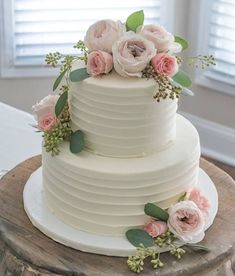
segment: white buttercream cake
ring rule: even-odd
[[[144,214],[144,204],[152,202],[163,208],[167,208],[178,200],[180,195],[197,184],[200,153],[200,145],[197,131],[189,121],[177,113],[177,100],[166,99],[159,102],[153,101],[153,96],[156,91],[156,81],[136,78],[123,78],[115,73],[95,78],[88,78],[80,82],[70,84],[69,102],[72,126],[73,130],[81,129],[85,135],[85,149],[77,155],[70,152],[68,143],[62,143],[59,155],[52,157],[49,152],[43,151],[43,180],[45,201],[48,207],[62,220],[68,224],[80,230],[103,235],[122,236],[130,228],[142,226],[146,218]]]

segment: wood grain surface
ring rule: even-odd
[[[0,276],[10,275],[17,276],[45,275],[96,276],[106,276],[137,275],[129,271],[126,262],[126,258],[110,257],[86,253],[66,247],[52,240],[33,227],[25,213],[23,207],[22,193],[24,186],[32,172],[38,168],[41,164],[41,156],[37,156],[23,162],[11,171],[0,180]],[[181,275],[230,276],[234,275],[235,267],[234,249],[235,239],[235,185],[233,179],[227,174],[212,164],[202,159],[201,166],[207,173],[211,177],[217,188],[219,196],[219,210],[213,225],[207,232],[203,243],[212,250],[208,253],[196,253],[189,250],[182,260],[177,261],[167,253],[163,253],[163,261],[166,263],[163,269],[155,271],[148,265],[141,275]]]

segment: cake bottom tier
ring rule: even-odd
[[[52,212],[63,221],[71,226],[84,231],[97,234],[117,236],[122,236],[130,228],[138,227],[142,226],[147,218],[144,213],[144,205],[149,202],[155,203],[165,209],[177,201],[181,194],[190,188],[197,185],[200,153],[200,146],[198,134],[196,130],[190,122],[180,115],[177,115],[177,124],[176,139],[173,145],[165,150],[144,157],[125,159],[99,156],[86,151],[83,151],[76,155],[70,152],[68,143],[62,143],[60,155],[53,157],[44,151],[42,155],[43,157],[43,186],[45,203]]]

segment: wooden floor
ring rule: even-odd
[[[203,156],[205,159],[211,162],[226,172],[235,180],[235,167],[225,164],[219,161],[214,160],[205,156]]]

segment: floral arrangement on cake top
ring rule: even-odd
[[[189,95],[194,95],[188,88],[191,84],[190,78],[180,69],[183,59],[179,55],[182,51],[188,48],[188,43],[182,38],[178,36],[174,36],[159,25],[144,25],[144,14],[142,10],[133,13],[127,19],[125,23],[119,21],[107,20],[100,20],[89,27],[85,36],[84,41],[80,41],[74,46],[78,51],[78,55],[63,55],[58,52],[48,54],[45,60],[47,64],[53,67],[60,66],[60,73],[53,85],[53,92],[57,89],[64,78],[67,84],[61,86],[59,96],[49,96],[33,107],[38,123],[39,130],[43,131],[46,151],[50,152],[54,155],[59,153],[59,144],[66,139],[70,140],[70,148],[73,153],[77,153],[82,150],[84,143],[83,133],[79,130],[73,133],[69,124],[70,119],[68,103],[69,82],[78,82],[90,77],[98,77],[108,74],[114,70],[121,76],[127,78],[137,78],[154,79],[156,82],[156,92],[154,97],[158,102],[167,98],[174,99],[179,98],[180,94]],[[199,55],[197,56],[188,58],[188,64],[198,67],[205,68],[215,64],[213,56]],[[73,63],[79,60],[84,62],[84,67],[72,71]],[[47,104],[51,107],[50,113],[38,111],[43,109],[47,110]]]
[[[203,239],[205,235],[205,226],[208,219],[210,204],[208,200],[199,189],[193,188],[181,196],[176,204],[170,206],[169,210],[164,210],[157,206],[151,203],[147,203],[144,210],[146,215],[150,216],[150,219],[146,221],[142,229],[131,229],[126,232],[126,236],[130,243],[136,247],[136,254],[128,258],[127,264],[132,272],[140,273],[144,268],[144,262],[148,257],[154,269],[161,268],[165,265],[160,259],[161,252],[167,251],[178,260],[181,259],[186,252],[188,247],[189,248],[196,251],[210,251],[207,247],[197,243]]]

